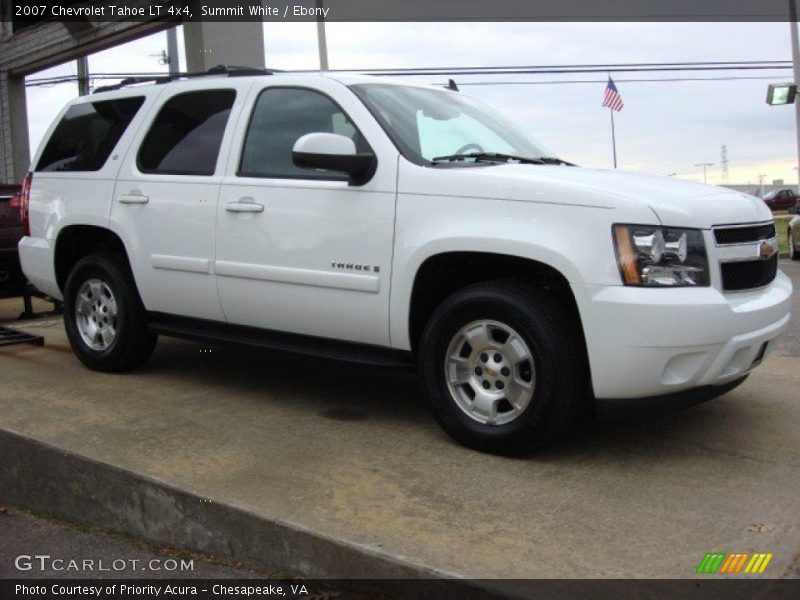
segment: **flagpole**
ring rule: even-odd
[[[610,108],[611,127],[612,139],[613,159],[613,163],[615,170],[617,167],[617,156],[616,147],[615,132],[614,115],[613,117],[614,112],[613,108]]]

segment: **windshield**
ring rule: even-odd
[[[512,122],[494,110],[474,99],[450,91],[389,84],[360,84],[350,86],[375,116],[405,157],[416,164],[427,165],[432,164],[436,158],[451,158],[455,155],[484,153],[531,158],[550,157],[554,156],[546,147],[525,134]]]

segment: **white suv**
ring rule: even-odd
[[[217,75],[146,85],[123,85],[72,101],[50,127],[24,185],[23,216],[29,231],[19,245],[24,274],[42,291],[64,301],[66,331],[77,357],[93,370],[124,371],[142,364],[153,351],[158,334],[240,343],[384,366],[418,366],[438,421],[458,442],[487,451],[517,453],[555,439],[586,406],[625,413],[643,407],[694,403],[737,386],[764,357],[789,320],[791,283],[777,268],[775,229],[769,209],[759,199],[725,189],[654,176],[580,168],[557,158],[500,114],[456,91],[363,76],[222,71]]]

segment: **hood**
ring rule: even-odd
[[[663,225],[678,227],[709,228],[715,225],[764,221],[772,219],[771,212],[764,202],[756,197],[720,187],[689,182],[668,177],[613,170],[599,170],[576,167],[517,164],[504,164],[485,167],[446,169],[440,171],[458,171],[471,178],[470,188],[476,191],[493,190],[495,198],[500,193],[508,199],[583,204],[617,208],[623,210],[626,206],[649,207],[656,215]],[[577,203],[570,200],[576,197],[581,198]]]

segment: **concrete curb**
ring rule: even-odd
[[[163,482],[57,448],[13,431],[0,429],[0,503],[18,506],[33,511],[109,529],[159,543],[232,558],[271,569],[320,578],[351,579],[439,579],[452,594],[454,581],[452,575],[306,530],[298,526],[271,519],[234,506],[212,502]],[[488,589],[463,579],[462,598],[485,597]]]

